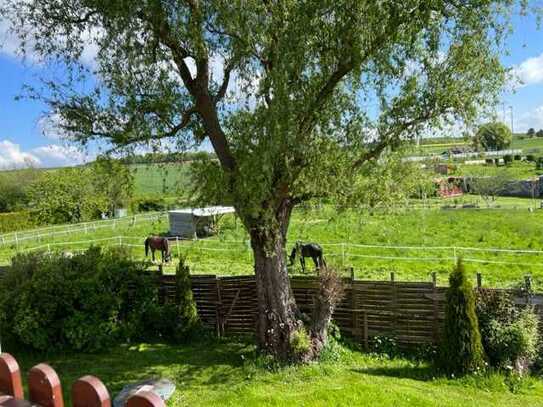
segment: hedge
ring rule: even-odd
[[[21,211],[19,212],[0,213],[0,233],[6,233],[20,230],[29,229],[37,226],[37,223],[33,217],[31,212],[27,211]]]

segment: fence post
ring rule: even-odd
[[[128,399],[126,403],[126,407],[165,407],[165,403],[156,393],[149,391],[140,391]]]
[[[179,237],[177,235],[176,238],[176,242],[177,254],[179,259],[181,258],[180,253],[179,241]]]
[[[221,281],[219,277],[215,276],[217,295],[217,301],[215,306],[216,316],[216,325],[217,335],[219,338],[223,335],[222,328],[223,328],[222,323],[222,304],[221,285]]]
[[[395,273],[391,271],[390,275],[390,279],[392,291],[391,310],[391,330],[393,334],[393,336],[396,336],[396,327],[397,323],[396,319],[397,319],[396,315],[397,303],[397,288],[395,282]]]
[[[12,397],[15,399],[23,399],[24,397],[22,385],[20,369],[18,364],[14,357],[6,353],[2,353],[0,356],[0,395],[4,394]]]
[[[352,332],[354,339],[360,335],[359,331],[358,320],[357,297],[354,284],[355,279],[354,268],[352,267],[350,268],[351,288],[351,308],[352,328]]]
[[[432,287],[433,309],[433,336],[434,344],[438,344],[438,336],[439,336],[438,332],[439,328],[438,323],[438,301],[437,294],[438,296],[437,287],[437,273],[432,271]]]
[[[532,277],[530,274],[526,274],[524,278],[525,287],[526,299],[527,305],[531,305],[532,303]]]
[[[103,383],[97,378],[93,376],[84,376],[75,382],[72,387],[72,407],[111,407],[110,397],[107,389]]]
[[[64,407],[61,385],[57,373],[48,364],[39,364],[31,369],[28,376],[29,400],[32,404],[36,404],[42,407]]]
[[[481,289],[482,287],[482,275],[479,271],[476,275],[477,281],[477,289]]]

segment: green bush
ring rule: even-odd
[[[514,160],[516,161],[520,161],[522,158],[522,156],[520,155],[514,155]]]
[[[486,158],[485,161],[486,165],[493,165],[494,161],[492,158]]]
[[[145,197],[144,198],[134,199],[131,203],[131,209],[133,213],[164,211],[168,208],[166,201],[161,198]]]
[[[527,155],[526,156],[526,160],[530,162],[535,162],[535,160],[536,160],[534,155],[533,154],[529,154]]]
[[[182,257],[176,271],[176,299],[174,304],[166,304],[161,306],[155,303],[147,314],[145,323],[149,330],[159,337],[166,340],[178,342],[187,339],[193,333],[197,331],[200,326],[196,305],[192,291],[189,267],[185,264],[185,259]]]
[[[460,259],[449,278],[449,287],[446,294],[445,319],[443,338],[439,361],[443,370],[450,374],[464,374],[478,372],[485,367],[485,359],[476,312],[475,293],[466,275],[463,264]]]
[[[503,156],[504,163],[507,165],[511,164],[513,160],[513,156],[508,154]]]
[[[0,233],[6,233],[20,230],[29,229],[38,226],[34,218],[30,212],[26,211],[19,211],[21,212],[0,213]]]
[[[49,254],[43,253],[20,254],[13,259],[12,265],[0,282],[0,331],[5,339],[41,350],[75,350],[92,351],[102,349],[115,343],[146,338],[154,334],[153,326],[147,325],[151,314],[157,310],[157,294],[156,273],[148,271],[145,263],[132,261],[126,252],[119,249],[104,251],[97,247],[92,247],[85,252],[71,257],[60,253]]]
[[[487,290],[481,290],[478,295],[477,304],[477,309],[483,345],[491,365],[498,368],[516,367],[519,371],[534,361],[538,353],[539,342],[538,323],[537,315],[529,307],[521,311],[514,304],[511,297],[505,292],[499,292]]]

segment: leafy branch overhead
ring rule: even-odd
[[[231,193],[242,201],[254,195],[259,204],[280,192],[282,197],[301,198],[319,192],[301,186],[331,149],[343,153],[355,168],[376,157],[401,140],[445,121],[469,120],[496,95],[505,74],[498,61],[499,41],[507,26],[495,16],[512,1],[402,1],[367,2],[351,1],[127,1],[105,2],[94,0],[62,2],[58,0],[26,1],[8,0],[3,10],[14,22],[27,21],[12,28],[48,62],[67,62],[73,74],[65,84],[49,80],[46,98],[54,112],[61,116],[60,126],[74,139],[85,143],[92,139],[108,140],[115,147],[168,139],[185,148],[208,138],[230,180]],[[89,69],[78,62],[87,44],[98,48],[93,80]],[[76,92],[73,82],[79,80],[96,85],[88,92]],[[319,188],[334,180],[321,179]]]

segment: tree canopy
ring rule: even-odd
[[[482,148],[486,151],[493,150],[503,150],[510,146],[512,139],[512,133],[508,126],[499,122],[492,122],[480,126],[475,136],[474,142],[477,146]]]
[[[223,197],[233,203],[250,236],[255,258],[258,300],[257,337],[260,348],[284,359],[291,355],[290,335],[300,331],[295,302],[289,291],[284,251],[290,215],[294,205],[324,193],[355,196],[344,189],[368,183],[347,181],[378,162],[381,155],[397,148],[401,142],[442,124],[473,121],[484,107],[496,100],[506,75],[498,57],[508,28],[508,15],[518,7],[526,8],[525,1],[499,0],[434,1],[284,0],[117,0],[6,0],[1,12],[11,20],[13,29],[44,61],[66,65],[70,74],[65,82],[45,78],[46,91],[29,91],[30,96],[44,98],[58,118],[58,125],[70,139],[84,143],[98,139],[114,148],[141,146],[155,147],[159,141],[181,149],[208,141],[219,161],[209,160],[200,185],[221,185]],[[92,69],[81,63],[81,56],[90,43],[98,52]],[[310,330],[312,338],[323,337],[315,329],[326,326],[317,322]],[[90,86],[75,86],[79,80]],[[318,355],[317,344],[311,351]]]

